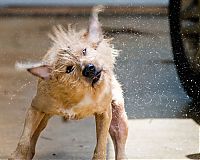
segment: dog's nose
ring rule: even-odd
[[[87,64],[82,72],[83,76],[93,79],[93,78],[95,75],[96,71],[96,67],[92,64],[88,64],[88,66]]]

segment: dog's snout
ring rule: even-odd
[[[90,72],[94,72],[96,70],[94,65],[92,64],[88,64],[87,67]]]
[[[90,82],[92,82],[92,85],[96,84],[99,80],[101,76],[101,71],[103,70],[100,70],[97,68],[92,64],[87,64],[83,70],[82,72],[83,76],[88,77],[86,78],[90,79]]]
[[[87,64],[89,65],[86,65],[82,72],[83,76],[90,78],[93,78],[95,75],[96,71],[96,67],[92,64]]]

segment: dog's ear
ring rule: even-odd
[[[26,71],[26,70],[32,74],[45,80],[47,80],[51,78],[52,67],[48,65],[41,63],[43,62],[33,63],[21,63],[17,62],[15,65],[15,68],[19,71]]]
[[[100,25],[98,18],[98,13],[102,11],[103,11],[104,7],[100,5],[99,6],[95,6],[92,10],[92,13],[90,19],[89,30],[88,28],[89,32],[89,36],[88,34],[89,41],[93,44],[97,44],[103,40],[103,35],[101,27],[101,23]]]
[[[51,70],[49,66],[46,65],[42,65],[40,66],[29,68],[28,67],[27,71],[34,75],[43,79],[46,80],[50,79]]]

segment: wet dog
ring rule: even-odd
[[[46,126],[49,119],[54,115],[58,115],[63,116],[67,119],[75,120],[94,115],[96,121],[97,143],[94,152],[93,159],[106,159],[106,150],[107,138],[110,133],[115,149],[115,159],[125,159],[125,145],[128,133],[127,118],[124,108],[124,101],[121,87],[113,71],[116,57],[118,56],[118,50],[114,49],[110,39],[106,39],[103,35],[101,25],[98,20],[98,14],[102,9],[101,5],[93,8],[88,29],[86,30],[77,31],[69,26],[67,31],[61,26],[54,28],[54,33],[50,37],[52,40],[52,46],[42,60],[36,64],[23,64],[19,67],[25,68],[32,74],[39,77],[36,96],[35,96],[27,113],[23,132],[17,147],[10,159],[32,159],[35,153],[35,148],[37,140],[41,132]]]

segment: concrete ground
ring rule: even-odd
[[[199,136],[198,113],[196,107],[185,94],[179,83],[172,61],[167,17],[137,16],[122,17],[101,18],[103,25],[109,27],[115,26],[120,28],[124,26],[133,28],[146,34],[118,34],[113,35],[116,48],[123,50],[121,55],[118,59],[116,72],[123,86],[126,103],[126,109],[129,119],[129,134],[126,151],[128,159],[185,159],[190,158],[194,159],[199,157]],[[77,23],[78,28],[87,27],[87,20],[83,17],[45,17],[41,18],[21,17],[1,17],[0,26],[0,121],[0,159],[7,159],[10,154],[15,148],[20,136],[23,126],[26,111],[36,91],[36,78],[25,72],[19,72],[14,69],[14,65],[16,61],[29,61],[38,60],[45,52],[50,44],[47,37],[48,32],[50,32],[53,25],[58,24],[62,24]],[[41,136],[38,142],[35,159],[91,159],[95,143],[95,125],[93,117],[79,121],[75,121],[63,122],[60,117],[55,117],[50,120],[49,124]],[[113,159],[113,146],[109,138],[108,149],[108,158]]]

